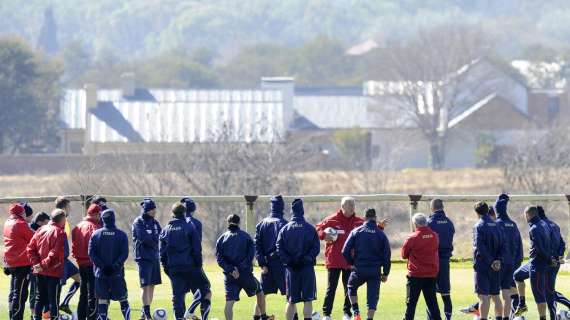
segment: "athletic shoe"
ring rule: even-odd
[[[362,320],[360,315],[354,315],[352,319],[355,320]],[[344,316],[343,319],[344,320]]]
[[[68,314],[71,315],[73,314],[69,306],[67,305],[60,305],[59,308],[59,310]]]
[[[189,320],[200,320],[200,317],[199,317],[192,313],[189,313],[188,310],[187,310],[184,316],[184,319]]]
[[[348,320],[355,319],[360,320],[360,315],[359,318],[352,318],[351,315],[347,314],[344,314],[343,316],[343,320]]]
[[[525,313],[529,310],[528,309],[526,305],[519,305],[516,310],[513,314],[513,317],[520,317]]]
[[[332,320],[330,316],[325,316],[321,319],[324,320]]]
[[[471,314],[477,316],[481,315],[480,314],[479,311],[476,307],[475,308],[476,304],[474,304],[462,309],[460,309],[461,314],[462,313],[467,314]]]

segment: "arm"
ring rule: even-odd
[[[160,245],[159,250],[160,262],[163,267],[167,266],[167,248],[168,244],[165,230],[162,230],[160,235],[159,242]]]
[[[201,237],[199,233],[195,227],[194,226],[192,234],[191,235],[191,243],[193,250],[193,257],[199,267],[202,267],[203,263]]]
[[[390,272],[391,268],[391,250],[389,241],[385,234],[381,234],[384,241],[384,249],[385,257],[384,262],[382,266],[382,274],[386,276],[388,276]]]
[[[354,232],[351,232],[344,245],[342,249],[342,254],[347,262],[351,265],[354,265],[354,259],[353,254],[355,234]]]
[[[561,234],[560,239],[560,241],[558,251],[558,256],[563,258],[566,250],[566,244]]]
[[[128,241],[127,235],[121,232],[121,236],[118,244],[120,247],[119,255],[116,260],[116,263],[113,265],[118,269],[123,266],[126,261],[128,257],[129,252]]]
[[[516,244],[516,255],[515,262],[518,267],[522,262],[524,257],[522,238],[518,229],[517,227],[517,229],[515,242]]]
[[[243,260],[243,266],[245,267],[247,266],[248,267],[253,264],[253,261],[255,257],[255,250],[254,243],[250,236],[248,234],[247,249],[247,254],[245,260],[244,262]]]
[[[96,267],[100,268],[104,267],[104,265],[103,261],[99,258],[98,253],[98,237],[99,236],[95,235],[90,239],[89,243],[88,254],[91,260]]]
[[[313,235],[313,239],[311,241],[312,243],[310,248],[304,260],[314,265],[316,263],[316,259],[320,252],[320,244],[319,237],[316,231],[315,231]]]
[[[490,266],[495,258],[495,254],[491,254],[491,253],[485,242],[485,235],[482,229],[483,228],[475,227],[474,232],[475,257],[475,259],[482,261],[486,265]]]
[[[144,223],[143,219],[137,219],[133,225],[133,236],[144,245],[152,247],[156,247],[155,239],[154,235],[150,234],[147,233]]]
[[[261,240],[261,234],[262,230],[261,227],[261,223],[258,223],[256,227],[256,231],[254,240],[256,257],[259,265],[261,267],[267,266],[267,262],[264,254],[262,245]]]
[[[40,264],[41,260],[37,252],[37,244],[36,239],[34,236],[28,244],[26,249],[27,255],[33,265],[37,265]]]
[[[71,254],[76,260],[79,252],[79,248],[77,242],[79,235],[78,233],[80,232],[78,227],[77,226],[73,228],[71,234],[72,243],[71,250]]]
[[[288,265],[290,265],[292,261],[292,258],[285,248],[285,242],[283,234],[283,229],[279,232],[276,246],[277,248],[277,252],[283,264]]]
[[[318,234],[318,238],[321,240],[324,240],[326,235],[325,234],[324,230],[328,227],[329,227],[329,221],[326,217],[325,219],[316,225],[316,230]]]
[[[67,240],[64,232],[62,232],[57,235],[54,246],[49,252],[46,258],[45,258],[40,262],[40,266],[45,269],[51,266],[56,266],[62,262],[59,261],[64,259],[64,250],[65,244]]]
[[[234,270],[234,266],[228,263],[225,259],[223,255],[223,236],[222,236],[217,240],[216,247],[216,259],[218,264],[226,273],[230,273]]]
[[[408,237],[405,241],[401,250],[401,255],[403,259],[409,259],[410,253],[411,253],[412,239],[411,237]]]

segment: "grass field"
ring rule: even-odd
[[[379,310],[376,315],[376,319],[402,319],[405,308],[405,264],[394,264],[389,280],[381,288]],[[452,297],[454,305],[455,319],[470,319],[470,317],[459,314],[460,307],[467,305],[474,301],[475,297],[473,293],[473,273],[469,263],[453,263],[452,268]],[[214,264],[210,264],[205,268],[212,284],[213,298],[211,318],[223,319],[224,298],[223,277],[221,270]],[[138,319],[141,305],[139,296],[138,279],[136,269],[130,267],[127,271],[127,278],[133,319]],[[163,275],[163,284],[156,289],[153,308],[161,307],[166,309],[169,314],[169,319],[173,319],[169,279]],[[251,315],[254,303],[254,298],[247,298],[242,292],[242,300],[235,305],[235,315],[234,319],[239,320],[251,319]],[[0,278],[0,319],[8,319],[7,309],[8,279],[3,274]],[[268,314],[275,314],[277,319],[283,319],[284,301],[282,296],[270,295],[268,299]],[[318,300],[314,305],[316,310],[321,312],[322,300],[326,286],[326,272],[324,267],[317,267],[318,289]],[[556,289],[566,294],[570,294],[570,273],[562,273],[559,278]],[[340,286],[335,303],[333,319],[341,319],[342,313],[342,293]],[[113,320],[122,319],[118,303],[111,303],[110,314]],[[530,310],[528,314],[531,318],[538,318],[536,312],[536,306],[532,304],[532,298],[530,292],[527,293]],[[423,302],[419,303],[415,319],[425,319],[425,308]],[[365,305],[365,288],[361,288],[360,300],[361,310]],[[72,301],[73,306],[77,303],[78,294]],[[191,297],[187,296],[187,304]],[[255,273],[259,275],[259,269]]]

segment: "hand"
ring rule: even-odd
[[[559,264],[561,264],[561,265],[566,263],[565,259],[562,255],[560,258],[559,256]]]
[[[3,270],[4,274],[8,276],[11,275],[11,272],[9,268],[8,267],[4,267]]]
[[[388,277],[387,275],[386,275],[382,275],[381,278],[381,282],[385,283],[386,281],[387,283]]]
[[[263,266],[261,270],[262,275],[263,274],[267,274],[269,271],[267,267],[268,266]]]
[[[378,227],[381,229],[385,229],[386,226],[390,223],[391,219],[389,218],[383,218],[385,219],[381,219],[378,223]]]
[[[32,267],[33,273],[37,273],[36,274],[41,272],[43,270],[40,264],[36,264],[38,265],[35,265]]]
[[[330,235],[329,234],[325,234],[325,236],[324,240],[329,243],[330,243],[334,242],[334,238]]]
[[[501,263],[500,260],[497,260],[493,261],[493,262],[491,266],[492,269],[496,272],[500,271],[501,267]]]
[[[234,271],[231,272],[231,274],[234,279],[238,279],[240,275],[240,274],[237,268],[234,268]]]
[[[553,268],[558,266],[559,264],[559,258],[557,257],[552,257],[551,259],[550,266],[553,267]]]

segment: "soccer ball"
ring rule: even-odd
[[[167,313],[165,309],[156,309],[153,314],[152,318],[154,319],[152,320],[163,320],[167,319]]]
[[[73,312],[73,315],[64,314],[60,314],[60,315],[59,319],[62,320],[76,320],[77,318],[77,313],[75,312]]]
[[[558,312],[558,316],[557,319],[560,320],[570,320],[570,312],[566,310],[561,310]]]
[[[319,312],[315,311],[316,312],[313,312],[311,319],[314,320],[320,320],[321,318],[321,316]],[[335,230],[337,229],[332,229]]]
[[[326,235],[332,237],[333,241],[336,241],[338,237],[338,230],[336,229],[331,227],[327,227],[324,231]]]

